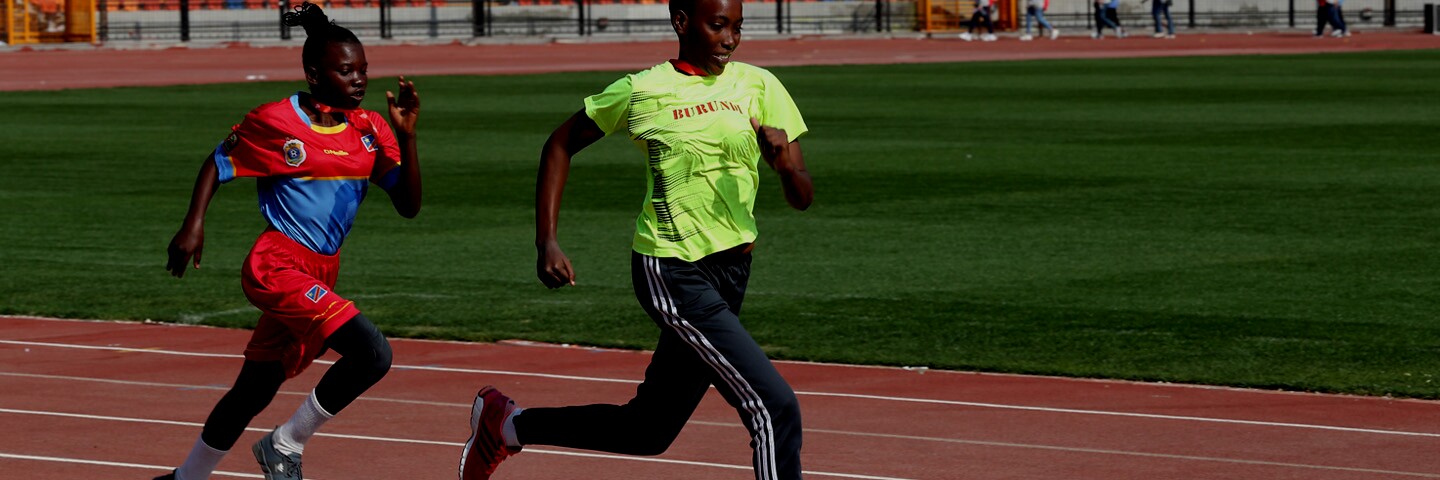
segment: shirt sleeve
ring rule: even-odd
[[[625,128],[628,113],[631,94],[633,89],[630,76],[627,75],[611,84],[603,92],[585,98],[584,102],[586,115],[607,135]]]
[[[397,139],[387,121],[379,114],[375,112],[367,112],[370,119],[372,131],[367,135],[370,139],[362,139],[367,150],[374,149],[376,154],[370,181],[384,190],[388,191],[396,185],[400,171],[401,157]]]
[[[273,175],[285,165],[285,134],[271,122],[267,121],[262,110],[256,109],[248,114],[240,124],[233,126],[231,134],[218,145],[211,156],[218,169],[218,180],[223,183],[241,177],[264,177]]]
[[[761,76],[763,80],[763,90],[758,111],[760,112],[759,119],[762,125],[778,128],[785,130],[790,142],[794,142],[802,135],[809,131],[798,108],[786,89],[774,75],[767,71],[761,69]]]

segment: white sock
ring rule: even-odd
[[[518,435],[515,428],[514,421],[514,417],[520,414],[524,410],[517,407],[504,421],[502,427],[502,439],[507,447],[518,448],[522,446],[518,440]]]
[[[204,443],[203,438],[197,437],[192,449],[183,464],[175,470],[177,480],[203,480],[208,479],[223,458],[229,452],[215,449]]]
[[[315,392],[312,392],[286,423],[276,428],[273,439],[277,451],[288,454],[303,454],[305,445],[311,437],[323,424],[334,416],[323,409],[318,402]]]

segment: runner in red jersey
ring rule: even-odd
[[[389,343],[358,309],[335,291],[340,249],[371,183],[386,191],[398,213],[410,219],[419,213],[422,187],[414,133],[420,105],[413,83],[400,78],[398,95],[387,92],[389,124],[383,114],[358,108],[369,84],[363,47],[351,31],[331,23],[319,7],[306,2],[285,17],[287,24],[304,26],[308,37],[301,55],[309,90],[256,108],[219,145],[202,165],[184,224],[169,245],[167,270],[181,278],[191,262],[199,269],[204,240],[203,221],[209,201],[220,184],[241,177],[256,177],[260,212],[269,225],[255,243],[242,268],[242,287],[249,301],[262,312],[245,352],[245,361],[233,386],[214,407],[184,464],[160,479],[205,480],[235,443],[251,420],[271,402],[283,382],[299,374],[327,348],[341,355],[290,419],[251,447],[266,479],[302,479],[301,458],[306,442],[326,422],[384,376],[392,363]]]

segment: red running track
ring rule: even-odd
[[[778,366],[800,394],[806,427],[804,457],[808,478],[913,479],[1381,479],[1440,478],[1440,402],[1137,383],[784,362]],[[181,461],[209,410],[237,372],[248,331],[191,326],[0,317],[0,426],[0,473],[24,472],[23,479],[150,478]],[[648,360],[648,353],[518,343],[478,344],[395,339],[396,366],[389,376],[325,427],[306,449],[306,471],[312,479],[454,478],[459,449],[468,434],[469,402],[478,386],[492,383],[528,406],[626,401]],[[503,464],[496,479],[748,479],[748,439],[735,414],[712,391],[671,450],[656,458],[625,457],[534,446]],[[245,447],[289,416],[329,364],[323,361],[288,384],[221,465],[216,478],[255,477],[258,471]]]

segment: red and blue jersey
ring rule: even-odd
[[[398,144],[386,120],[377,112],[360,109],[345,112],[345,123],[332,127],[315,126],[300,107],[298,93],[285,100],[261,105],[252,111],[215,150],[212,157],[218,169],[218,180],[223,183],[241,177],[256,177],[260,212],[268,223],[291,239],[315,252],[330,255],[337,253],[353,224],[354,218],[371,182],[388,191],[397,183],[400,161]]]

